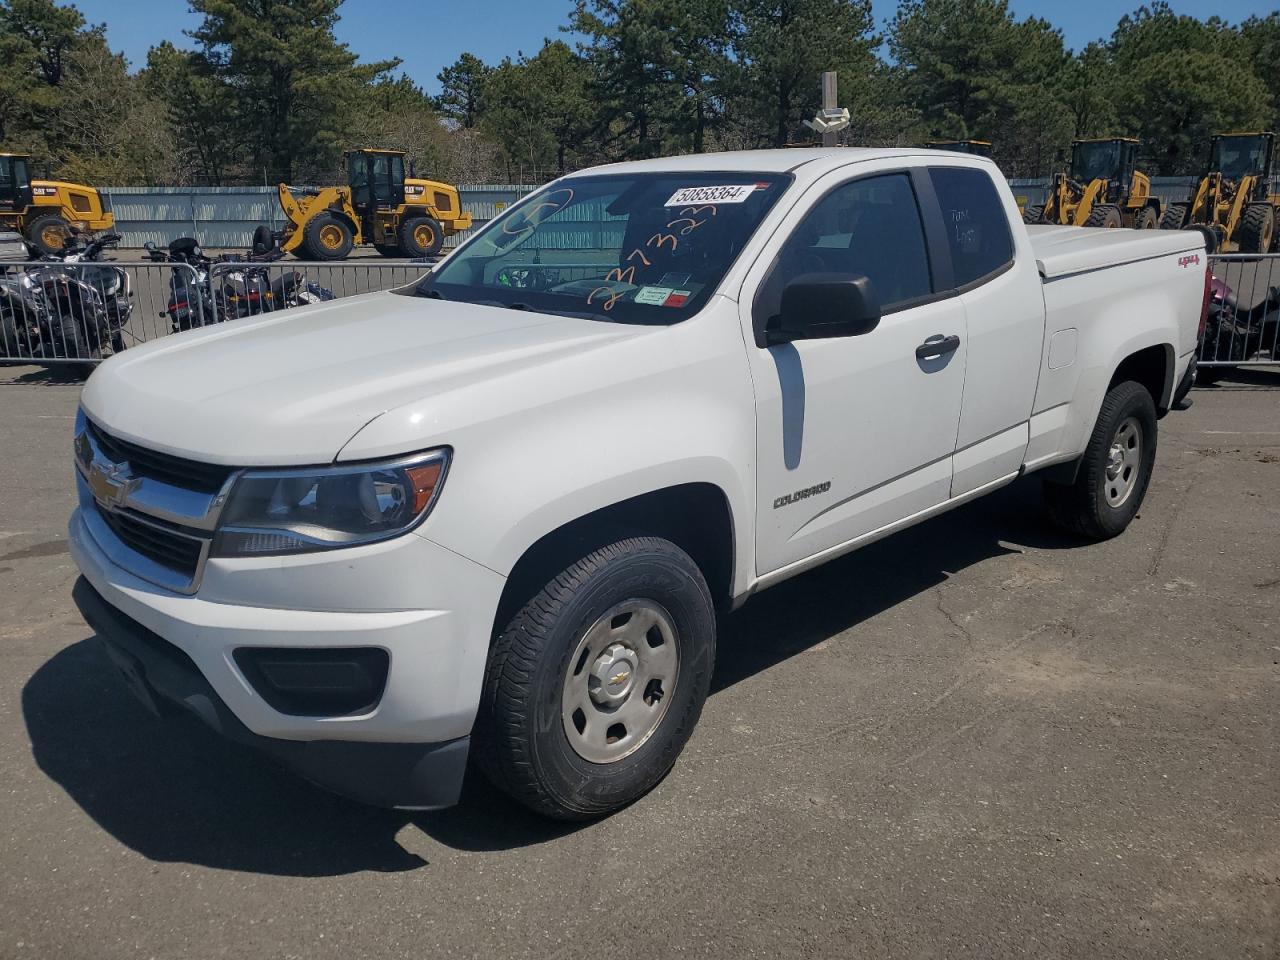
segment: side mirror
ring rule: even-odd
[[[770,345],[808,339],[821,339],[864,335],[875,329],[881,318],[881,306],[870,279],[862,275],[821,273],[799,275],[787,284],[782,293],[780,315],[771,319],[766,331],[766,343]]]

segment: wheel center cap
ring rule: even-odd
[[[634,686],[637,664],[636,654],[624,644],[616,643],[611,645],[598,655],[592,666],[588,683],[590,696],[595,703],[602,706],[617,706],[626,700]]]
[[[1109,453],[1108,463],[1106,471],[1109,478],[1114,479],[1119,473],[1124,461],[1124,453],[1121,447],[1117,444],[1112,446]]]

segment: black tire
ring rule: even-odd
[[[1023,215],[1023,219],[1024,223],[1030,225],[1044,223],[1044,205],[1029,205],[1024,208]]]
[[[590,819],[618,810],[645,794],[668,774],[693,730],[707,695],[715,662],[715,615],[711,595],[698,567],[688,555],[667,540],[639,536],[596,549],[555,575],[508,623],[492,648],[473,738],[472,754],[483,773],[503,792],[542,815],[561,820]],[[617,606],[629,600],[655,604],[668,614],[678,658],[675,687],[659,695],[668,702],[652,730],[623,756],[606,762],[588,762],[570,741],[562,698],[570,680],[571,659],[590,630]],[[580,676],[588,657],[584,648],[572,676]]]
[[[399,232],[400,247],[404,255],[411,257],[433,256],[439,253],[443,245],[444,236],[441,224],[430,216],[410,216],[401,221]]]
[[[1059,527],[1071,533],[1094,540],[1108,539],[1122,533],[1137,513],[1147,490],[1155,459],[1157,439],[1157,411],[1152,397],[1145,387],[1133,381],[1126,381],[1112,387],[1106,395],[1092,434],[1073,483],[1066,485],[1045,480],[1044,489],[1050,518]],[[1119,431],[1131,421],[1136,422],[1140,438],[1139,463],[1133,466],[1136,476],[1124,500],[1113,506],[1108,499],[1108,468],[1111,461],[1111,452]]]
[[[1169,230],[1182,229],[1186,224],[1189,207],[1188,203],[1170,203],[1159,221],[1159,228]]]
[[[1123,219],[1119,209],[1115,205],[1106,204],[1093,207],[1084,225],[1088,227],[1115,229],[1122,226]]]
[[[252,236],[251,247],[252,251],[256,256],[270,252],[275,247],[275,241],[274,236],[270,228],[266,224],[262,224],[256,227]]]
[[[398,245],[374,244],[373,246],[378,254],[385,257],[400,257],[405,255]]]
[[[1243,253],[1268,253],[1275,239],[1276,220],[1274,207],[1266,203],[1250,204],[1245,210],[1238,230],[1237,251]]]
[[[1159,219],[1156,210],[1149,206],[1136,211],[1134,217],[1134,228],[1141,230],[1153,230],[1158,228]]]
[[[319,261],[333,261],[344,260],[350,253],[354,244],[352,231],[346,221],[331,213],[323,212],[312,218],[304,227],[304,240],[302,246],[310,258]]]
[[[34,219],[27,225],[26,236],[27,242],[42,255],[48,256],[60,253],[65,243],[72,235],[68,221],[59,214],[45,214]],[[61,240],[54,240],[57,235],[61,235]]]

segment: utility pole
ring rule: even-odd
[[[829,110],[834,112],[837,108],[837,73],[833,71],[827,71],[822,74],[822,106],[824,113]],[[837,146],[837,129],[830,129],[822,131],[822,146],[827,147]]]

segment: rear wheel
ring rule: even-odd
[[[312,259],[324,261],[344,260],[350,253],[353,247],[353,236],[348,224],[334,215],[326,212],[313,217],[305,226],[303,248]]]
[[[1185,203],[1172,203],[1166,209],[1159,223],[1159,228],[1171,230],[1183,228],[1186,224],[1189,205]]]
[[[1118,207],[1107,204],[1097,206],[1092,209],[1084,225],[1089,227],[1114,229],[1122,226],[1122,217]]]
[[[61,253],[67,239],[72,235],[68,221],[58,214],[47,214],[35,218],[27,227],[27,240],[43,255],[47,256]]]
[[[1237,246],[1238,251],[1244,253],[1265,253],[1270,251],[1275,235],[1275,208],[1269,204],[1252,204],[1246,208],[1240,224]]]
[[[1151,207],[1145,207],[1135,213],[1134,224],[1134,228],[1140,230],[1157,229],[1159,222],[1156,210]]]
[[[443,230],[439,222],[428,216],[407,217],[401,224],[399,234],[401,248],[405,255],[416,257],[433,256],[438,254],[443,244]]]
[[[1024,208],[1023,215],[1023,220],[1025,224],[1039,224],[1044,222],[1044,205],[1029,205]]]
[[[1125,381],[1111,388],[1106,396],[1073,484],[1060,484],[1046,480],[1044,487],[1049,514],[1054,523],[1067,531],[1092,539],[1101,540],[1116,536],[1127,527],[1136,514],[1146,493],[1155,459],[1157,436],[1157,415],[1154,401],[1145,387],[1133,381]]]
[[[715,614],[708,587],[693,559],[668,540],[637,536],[594,550],[555,575],[508,623],[492,649],[474,735],[474,756],[488,778],[505,793],[541,814],[563,820],[582,820],[606,814],[633,802],[658,783],[670,770],[695,726],[708,691],[715,658]]]

